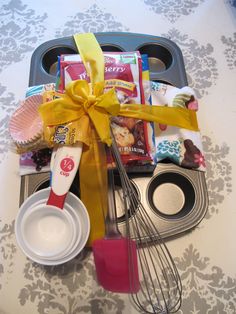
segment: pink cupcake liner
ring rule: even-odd
[[[38,110],[39,105],[42,104],[43,98],[41,95],[34,95],[25,99],[20,107],[19,106],[12,116],[9,123],[9,131],[11,136],[13,140],[16,144],[26,146],[32,142],[41,138],[43,130],[43,126],[42,121],[39,115]]]

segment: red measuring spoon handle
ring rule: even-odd
[[[59,195],[55,194],[53,190],[51,188],[49,196],[47,203],[47,205],[52,205],[57,207],[61,209],[63,209],[65,201],[65,199],[67,195],[67,193],[66,193],[63,195]]]

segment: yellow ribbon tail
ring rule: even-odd
[[[107,169],[106,158],[105,145],[97,140],[96,130],[92,129],[92,136],[94,139],[89,147],[83,147],[83,154],[82,154],[79,172],[80,176],[80,197],[87,208],[90,219],[91,229],[89,238],[87,244],[89,246],[91,246],[93,241],[100,238],[104,237],[105,231],[105,218],[107,211]]]
[[[91,109],[89,112],[89,115],[91,119],[98,134],[98,136],[97,140],[107,144],[109,146],[110,146],[112,142],[110,134],[110,119],[109,115],[105,114],[101,111],[100,113],[99,110],[96,110],[92,108]]]
[[[177,107],[172,107],[156,106],[133,104],[122,104],[120,109],[119,116],[131,117],[135,118],[159,123],[173,126],[190,130],[197,131],[199,130],[198,125],[196,113],[195,111],[183,108]]]
[[[87,34],[77,34],[73,35],[75,43],[82,59],[84,65],[93,85],[98,82],[103,82],[104,80],[104,58],[102,50],[95,37],[94,34],[90,33],[85,33]]]

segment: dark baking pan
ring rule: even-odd
[[[151,80],[163,82],[178,87],[182,87],[188,85],[182,54],[180,48],[175,43],[168,39],[162,37],[130,33],[120,33],[112,32],[110,33],[94,33],[103,51],[135,51],[139,50],[141,54],[147,54],[149,59],[150,74]],[[31,62],[29,84],[30,86],[55,82],[55,77],[56,73],[58,56],[62,54],[73,54],[78,53],[74,42],[73,37],[65,37],[48,41],[39,46],[34,52],[32,56]]]
[[[208,200],[205,176],[203,172],[183,168],[167,162],[168,163],[160,163],[156,166],[151,166],[143,167],[141,172],[139,167],[128,173],[129,174],[139,197],[163,237],[170,237],[186,231],[194,227],[201,221],[205,214],[208,206]],[[179,87],[187,86],[187,79],[182,54],[179,48],[175,43],[168,39],[160,37],[140,34],[124,33],[94,33],[103,51],[133,51],[137,50],[148,55],[149,61],[151,80],[167,83]],[[44,43],[37,48],[32,55],[29,82],[29,86],[55,82],[58,56],[62,54],[75,54],[77,51],[72,37],[66,37],[49,41]],[[29,196],[36,191],[49,186],[49,173],[39,173],[30,175],[22,176],[20,202],[21,203]],[[123,208],[119,203],[120,189],[120,183],[119,176],[116,174],[115,181],[116,185],[118,216],[118,226],[121,232],[125,235],[125,220]],[[79,181],[77,177],[72,184],[71,191],[79,196]],[[131,215],[128,219],[134,219]]]

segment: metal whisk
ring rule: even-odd
[[[138,260],[140,272],[140,290],[136,293],[130,294],[133,300],[138,309],[145,313],[173,313],[177,312],[181,305],[182,286],[179,274],[173,259],[167,247],[144,207],[138,197],[133,185],[128,176],[121,160],[119,151],[112,132],[111,133],[113,142],[111,148],[114,159],[120,176],[123,193],[123,197],[126,220],[126,236],[131,237],[130,229],[132,229],[132,239],[136,240],[138,251]],[[132,286],[132,256],[129,256],[130,280]],[[132,254],[130,249],[128,254]]]

